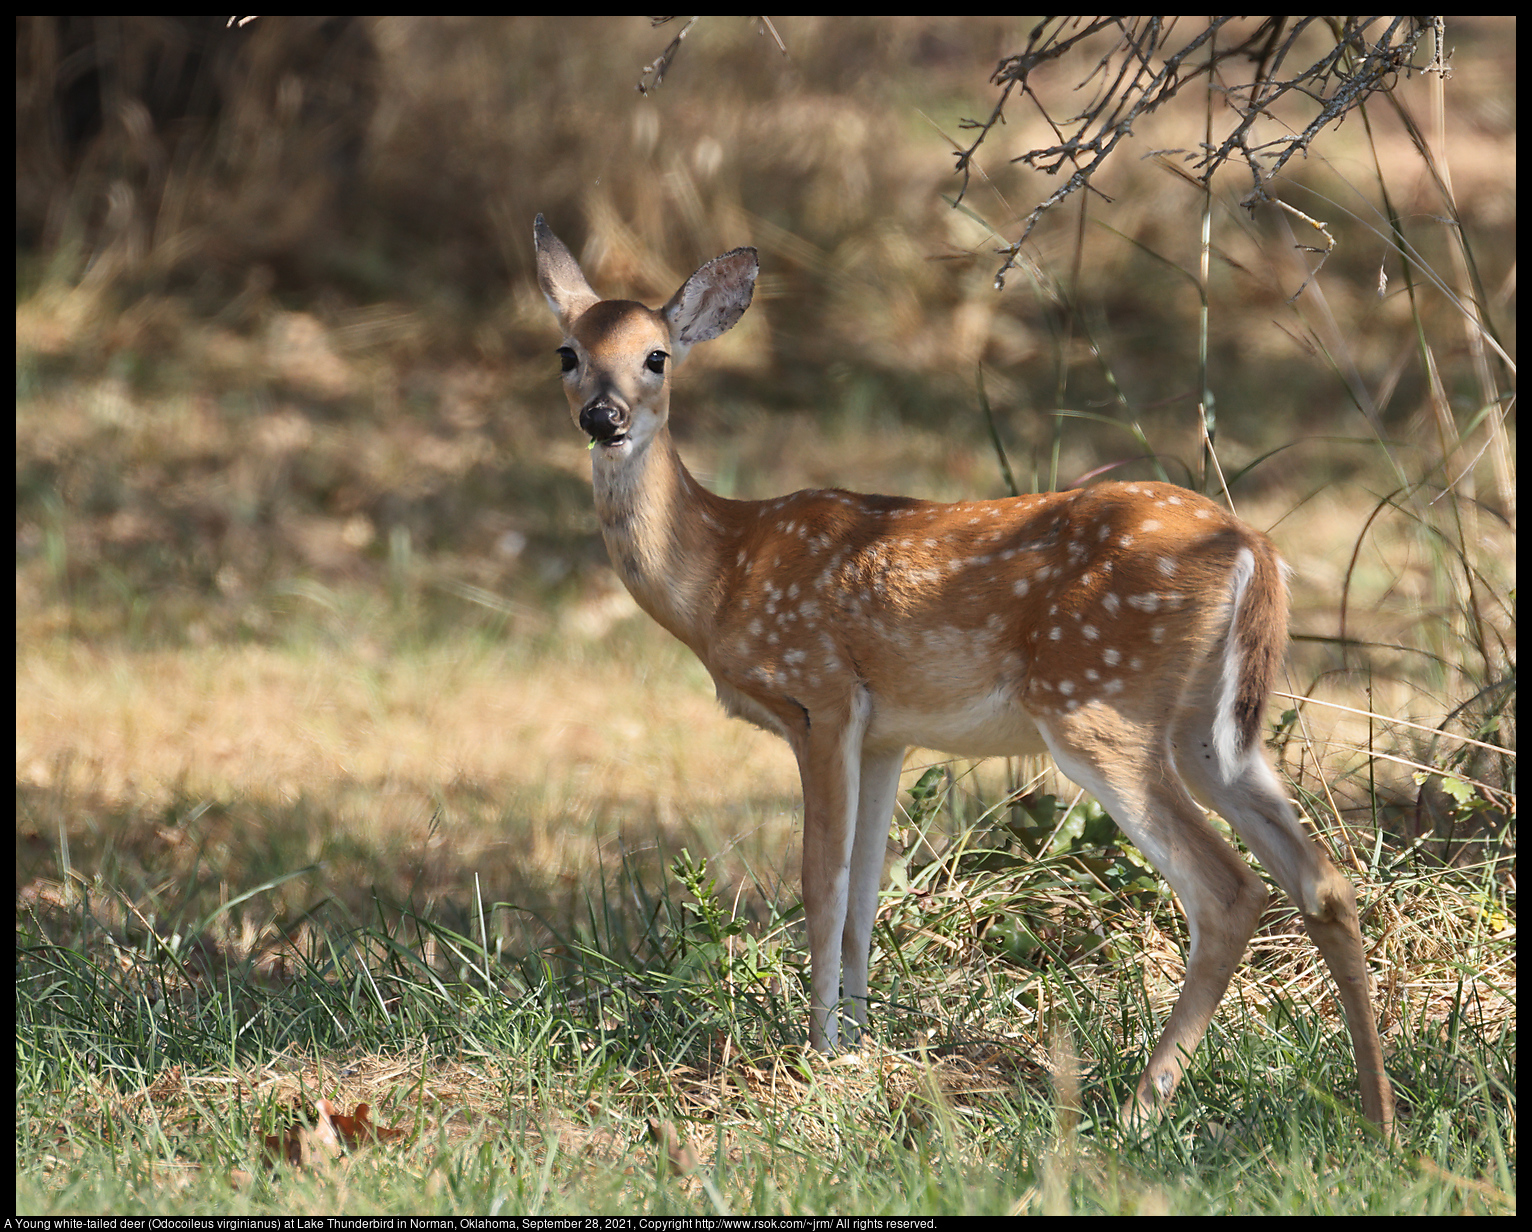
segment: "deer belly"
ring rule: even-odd
[[[916,746],[960,756],[1022,756],[1044,754],[1048,751],[1036,726],[1007,684],[994,684],[982,691],[956,692],[942,698],[935,689],[918,698],[884,697],[873,691],[872,713],[866,739],[866,744]]]

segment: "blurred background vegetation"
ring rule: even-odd
[[[635,88],[676,31],[635,18],[264,18],[231,30],[221,18],[18,18],[17,299],[18,885],[29,911],[69,903],[75,870],[95,868],[138,899],[207,897],[328,862],[261,899],[243,942],[328,894],[363,916],[368,885],[461,898],[474,870],[493,894],[546,906],[622,860],[601,837],[625,825],[796,878],[784,816],[796,792],[785,750],[714,713],[701,672],[640,617],[607,570],[590,503],[588,459],[557,384],[556,331],[533,281],[532,217],[544,212],[602,293],[660,303],[705,259],[746,243],[761,250],[762,281],[742,326],[694,355],[680,376],[672,421],[688,464],[724,495],[759,497],[814,484],[952,499],[1005,493],[976,382],[978,371],[1021,489],[1158,474],[1217,492],[1201,461],[1200,260],[1209,259],[1206,382],[1216,397],[1218,454],[1239,513],[1274,536],[1295,568],[1294,691],[1357,708],[1281,723],[1288,772],[1309,778],[1313,805],[1455,860],[1465,835],[1504,829],[1511,782],[1515,496],[1511,370],[1484,338],[1515,354],[1515,30],[1512,18],[1451,19],[1451,76],[1401,75],[1396,98],[1323,133],[1274,187],[1338,241],[1316,277],[1316,234],[1276,208],[1241,209],[1249,177],[1230,167],[1203,194],[1174,155],[1203,141],[1210,97],[1202,84],[1144,119],[1086,192],[1044,217],[1002,293],[993,288],[1001,248],[1058,181],[1011,160],[1058,138],[1020,94],[982,148],[961,209],[952,155],[997,98],[988,76],[1024,40],[1028,23],[1006,18],[706,18],[691,29],[660,84]],[[1062,115],[1109,43],[1034,70],[1028,87]],[[1286,123],[1301,129],[1314,108],[1294,96]]]
[[[788,55],[751,20],[708,19],[692,31],[661,87],[641,96],[633,87],[670,35],[638,19],[265,19],[232,31],[218,18],[34,19],[18,26],[18,395],[25,402],[18,471],[22,595],[29,613],[113,566],[118,596],[153,594],[152,610],[116,617],[136,637],[261,635],[273,619],[262,590],[293,575],[378,583],[403,547],[455,579],[506,594],[588,574],[601,558],[551,376],[550,325],[531,278],[530,217],[544,211],[606,293],[661,300],[702,260],[745,242],[762,250],[763,283],[745,327],[697,357],[684,381],[676,426],[720,488],[760,496],[787,482],[767,458],[816,481],[974,496],[999,490],[974,392],[978,363],[1010,449],[1049,487],[1056,408],[1144,424],[1175,481],[1195,454],[1197,190],[1144,153],[1200,140],[1201,106],[1157,116],[1095,186],[1114,200],[1058,213],[1037,237],[1031,279],[994,293],[995,245],[1056,182],[1006,160],[1052,138],[1023,107],[981,152],[966,211],[953,211],[950,138],[993,103],[985,75],[1024,32],[1012,19],[797,18],[781,28]],[[1423,264],[1452,268],[1436,187],[1394,118],[1380,107],[1291,169],[1290,196],[1344,234],[1323,275],[1333,340],[1288,301],[1304,284],[1282,215],[1236,208],[1246,183],[1217,186],[1208,360],[1232,467],[1286,445],[1247,477],[1245,489],[1294,488],[1299,499],[1376,463],[1379,440],[1438,445],[1413,323],[1450,348],[1438,360],[1452,379],[1464,332],[1447,297],[1407,295],[1371,190],[1376,158]],[[1512,48],[1495,20],[1453,26],[1451,172],[1497,331],[1513,329],[1514,214]],[[1072,422],[1057,485],[1136,453],[1123,431]],[[925,429],[926,475],[880,460],[904,426]],[[1033,90],[1068,92],[1082,72],[1073,62],[1035,72]],[[1376,423],[1359,414],[1348,379],[1374,388]],[[793,432],[836,434],[840,449],[793,444]],[[1502,513],[1512,496],[1497,472],[1488,499]],[[1448,388],[1468,418],[1480,390]],[[738,454],[756,433],[771,440],[759,457]],[[810,422],[762,428],[785,413]]]

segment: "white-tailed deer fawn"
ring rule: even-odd
[[[1123,1116],[1130,1124],[1157,1114],[1171,1097],[1268,902],[1264,883],[1208,823],[1194,796],[1224,816],[1292,899],[1335,978],[1353,1042],[1365,1115],[1389,1132],[1394,1106],[1373,1014],[1354,890],[1300,824],[1261,748],[1261,713],[1286,643],[1287,596],[1279,557],[1267,538],[1193,492],[1161,483],[1109,483],[1059,493],[950,504],[832,490],[802,491],[764,502],[723,499],[702,488],[681,462],[667,426],[672,370],[694,345],[726,332],[749,307],[758,270],[756,250],[741,247],[701,266],[661,310],[596,295],[572,255],[539,215],[534,226],[539,283],[565,335],[558,352],[573,418],[592,443],[595,504],[611,561],[639,605],[702,659],[725,709],[785,738],[798,760],[804,797],[803,892],[811,960],[810,1043],[822,1051],[837,1047],[843,996],[858,1027],[867,1021],[870,941],[901,765],[908,745],[971,756],[1050,754],[1063,773],[1096,796],[1177,893],[1191,927],[1185,984]]]

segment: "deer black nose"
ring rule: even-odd
[[[604,444],[614,443],[626,437],[630,424],[631,415],[627,409],[604,401],[596,401],[585,406],[580,412],[579,425],[593,441]]]

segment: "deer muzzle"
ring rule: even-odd
[[[579,415],[579,426],[595,443],[609,446],[619,444],[626,440],[631,423],[631,414],[628,409],[604,400],[596,400],[582,408]]]

